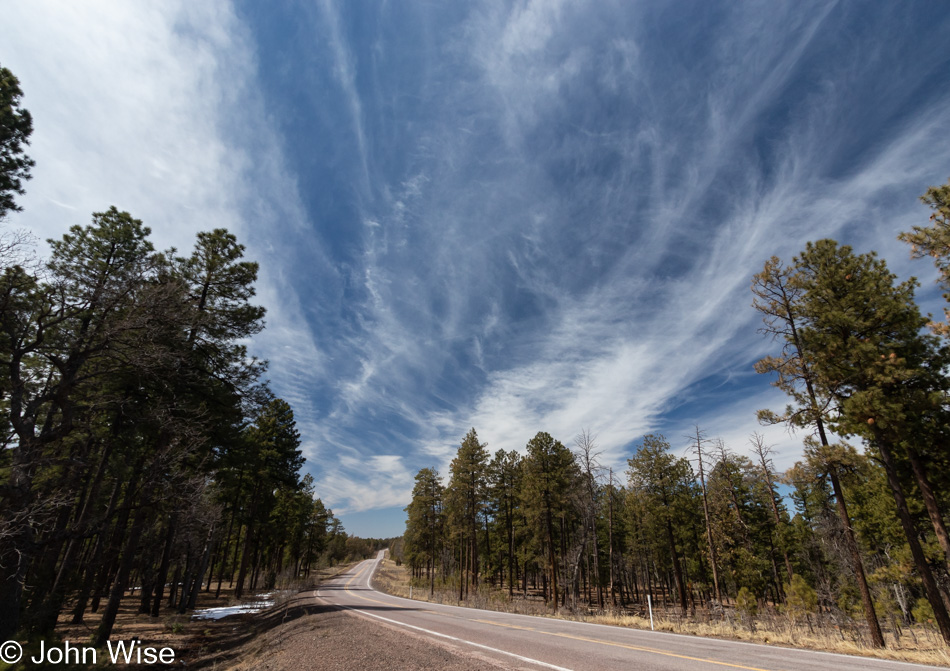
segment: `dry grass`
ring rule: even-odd
[[[190,612],[180,615],[164,608],[160,617],[154,618],[138,612],[140,598],[136,595],[123,597],[111,638],[116,641],[138,638],[142,646],[169,647],[175,650],[175,659],[186,664],[189,668],[220,667],[223,659],[237,661],[243,656],[260,652],[263,639],[259,636],[265,630],[278,637],[284,626],[300,614],[306,614],[310,611],[299,604],[312,602],[309,596],[301,593],[355,565],[351,563],[315,570],[308,579],[278,581],[278,589],[270,590],[273,605],[260,614],[238,614],[219,620],[193,620]],[[101,620],[102,612],[85,614],[84,621],[79,625],[70,624],[70,608],[66,607],[53,635],[47,642],[68,641],[78,646],[88,645]],[[197,604],[198,609],[235,605],[255,600],[251,593],[239,600],[234,597],[233,587],[227,584],[220,597],[215,597],[215,590],[200,592]],[[39,639],[32,639],[23,646],[27,655],[32,656],[39,651]],[[10,666],[0,663],[0,671]],[[59,665],[62,669],[74,668],[67,665]],[[104,659],[102,651],[99,656],[100,662]]]
[[[885,633],[887,648],[882,650],[869,647],[856,627],[838,626],[819,628],[774,612],[759,616],[751,627],[728,609],[723,617],[716,618],[704,613],[701,620],[669,615],[660,608],[654,614],[654,626],[656,630],[688,635],[743,641],[932,665],[950,667],[950,651],[934,629],[917,625],[903,628],[899,637],[892,628]],[[412,587],[412,598],[421,601],[478,608],[513,613],[543,616],[639,629],[650,629],[650,621],[647,614],[604,612],[585,614],[572,613],[565,609],[555,615],[539,598],[509,598],[506,591],[482,589],[460,602],[457,591],[437,588],[431,596],[428,587]],[[386,558],[374,579],[374,585],[380,590],[401,597],[410,598],[410,576],[408,570]]]
[[[393,595],[431,603],[483,609],[516,614],[543,616],[553,616],[550,609],[539,596],[524,598],[509,599],[507,593],[503,591],[483,588],[475,592],[471,592],[464,600],[459,600],[457,590],[436,587],[435,591],[430,594],[429,586],[414,586],[410,593],[410,577],[408,571],[391,560],[384,559],[373,580],[374,587]]]
[[[845,633],[841,628],[836,627],[831,631],[815,629],[810,631],[806,624],[795,622],[784,616],[776,615],[757,621],[754,630],[734,619],[727,618],[719,621],[697,622],[686,620],[674,620],[654,616],[656,630],[683,634],[732,640],[738,640],[772,645],[807,649],[941,666],[950,666],[950,652],[933,630],[917,627],[911,632],[907,627],[898,641],[891,631],[886,637],[887,649],[881,650],[870,648],[858,639]],[[650,628],[649,619],[634,615],[604,614],[572,619],[579,619],[589,622],[643,629]]]

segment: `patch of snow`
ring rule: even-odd
[[[250,614],[257,613],[273,605],[273,601],[264,600],[232,606],[202,609],[195,611],[192,615],[192,619],[199,620],[217,620],[231,615],[242,614]]]

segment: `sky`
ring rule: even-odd
[[[160,2],[32,0],[6,3],[0,29],[0,62],[18,77],[35,124],[30,154],[37,161],[19,212],[6,222],[46,240],[114,205],[150,225],[156,247],[189,250],[198,231],[228,227],[260,264],[256,301],[267,308],[266,330],[251,343],[254,354],[268,360],[270,387],[293,407],[317,493],[353,535],[380,537],[400,535],[416,471],[432,466],[444,474],[466,431],[474,427],[489,449],[520,450],[540,430],[570,446],[583,429],[595,435],[601,462],[620,478],[640,437],[659,432],[683,455],[694,425],[743,454],[756,430],[776,449],[775,465],[785,469],[801,457],[801,435],[756,424],[755,409],[784,407],[784,398],[751,365],[778,347],[756,331],[761,321],[751,306],[750,280],[772,254],[789,261],[810,240],[831,237],[862,252],[876,249],[899,277],[920,277],[919,303],[937,315],[943,306],[927,261],[913,261],[896,236],[930,215],[918,196],[950,177],[950,16],[944,2],[868,3],[795,0],[769,2],[492,0],[466,2],[167,0]]]

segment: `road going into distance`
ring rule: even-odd
[[[610,669],[634,669],[646,671],[742,670],[751,671],[897,671],[936,668],[929,666],[770,646],[631,629],[427,603],[391,596],[372,589],[371,578],[384,553],[375,559],[367,560],[322,585],[315,594],[322,601],[421,636],[441,641],[512,668],[587,671]]]

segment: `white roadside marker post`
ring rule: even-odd
[[[655,630],[654,629],[654,623],[652,609],[652,604],[651,597],[652,596],[648,595],[648,606],[650,619],[651,631]]]

